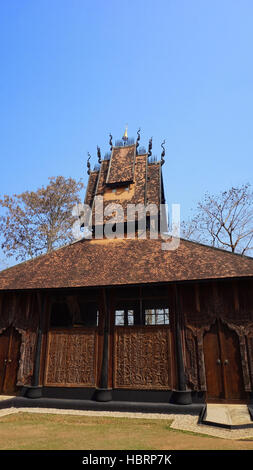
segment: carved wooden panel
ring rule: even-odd
[[[38,321],[38,307],[35,294],[6,293],[1,295],[0,300],[0,334],[4,331],[11,325],[21,334],[22,340],[21,344],[19,366],[17,376],[17,385],[31,385],[34,363]]]
[[[20,354],[20,361],[18,373],[17,378],[17,385],[31,385],[32,383],[33,370],[34,370],[35,351],[37,338],[37,333],[32,331],[17,330],[22,334],[22,340]]]
[[[115,388],[150,389],[168,389],[171,385],[171,354],[170,331],[169,327],[155,327],[149,326],[142,327],[116,327],[114,335],[114,373],[113,384]]]
[[[202,391],[206,391],[207,387],[206,382],[206,373],[205,368],[204,351],[203,336],[205,330],[206,332],[208,329],[207,327],[202,330],[198,330],[197,333],[197,351],[198,363],[199,383],[199,389]]]
[[[186,371],[187,382],[189,387],[194,390],[198,390],[199,385],[198,382],[198,364],[197,343],[196,338],[193,333],[189,328],[187,328],[185,333],[186,353]]]
[[[246,322],[241,325],[235,324],[224,319],[223,322],[225,324],[232,330],[233,330],[237,333],[239,342],[241,363],[243,375],[244,389],[246,391],[251,391],[252,389],[250,378],[249,370],[249,366],[246,342],[246,337],[252,332],[253,328],[253,324],[250,322]]]
[[[45,382],[46,385],[62,386],[96,386],[96,380],[97,346],[97,330],[95,329],[69,330],[50,331],[48,334],[47,359]]]

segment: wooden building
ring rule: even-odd
[[[251,402],[253,387],[253,259],[182,239],[177,250],[161,250],[161,239],[108,238],[81,240],[29,261],[0,272],[0,394],[21,395],[29,397],[48,397],[104,401],[138,401],[188,404],[192,402]],[[128,203],[159,204],[164,202],[162,172],[163,154],[161,161],[150,161],[151,143],[149,153],[138,151],[138,138],[136,144],[112,146],[110,158],[101,161],[98,169],[90,171],[85,201],[93,209],[95,196],[103,196],[105,206],[112,202],[120,203],[125,210]]]

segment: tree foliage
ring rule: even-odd
[[[253,193],[249,184],[245,184],[240,187],[234,187],[217,195],[206,194],[203,201],[198,203],[194,217],[188,222],[183,222],[181,230],[185,238],[191,239],[235,252],[250,255],[253,251]]]
[[[73,206],[80,201],[79,193],[83,186],[82,182],[70,178],[58,177],[49,177],[49,184],[40,188],[36,191],[26,191],[19,195],[15,194],[12,196],[5,195],[0,200],[0,204],[4,210],[4,215],[0,215],[0,228],[3,242],[2,245],[3,252],[8,256],[15,256],[16,260],[25,260],[53,250],[58,247],[68,243],[73,240],[71,229],[73,221],[72,212]]]

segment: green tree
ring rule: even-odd
[[[2,242],[2,250],[6,256],[15,256],[16,260],[25,260],[39,255],[71,242],[73,238],[71,229],[73,224],[72,209],[74,205],[80,202],[80,191],[83,187],[81,180],[77,181],[71,178],[65,178],[61,176],[49,178],[49,184],[40,188],[36,191],[26,191],[19,195],[15,194],[12,196],[5,195],[0,200],[0,204],[4,210],[4,215],[0,215],[0,226]]]

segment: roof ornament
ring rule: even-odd
[[[152,154],[152,136],[149,140],[148,152],[148,156],[149,158]]]
[[[91,156],[89,152],[88,153],[87,165],[88,171],[87,169],[87,174],[90,175],[90,171],[91,165],[89,159],[90,161]]]
[[[125,146],[128,140],[128,136],[127,132],[128,128],[128,125],[126,125],[125,131],[123,136],[122,139],[124,142],[124,144]]]
[[[98,163],[101,164],[101,151],[99,146],[97,144],[97,151]]]
[[[136,148],[136,153],[138,153],[137,150],[138,146],[139,148],[140,134],[140,129],[141,131],[140,127],[137,132]]]
[[[163,149],[161,155],[161,164],[162,166],[165,162],[165,158],[164,160],[165,154],[165,150],[164,143],[165,145],[165,140],[164,140],[161,145],[162,149]]]
[[[113,138],[111,132],[109,135],[110,138],[109,143],[110,147],[110,151],[112,151],[113,145],[112,140]]]

